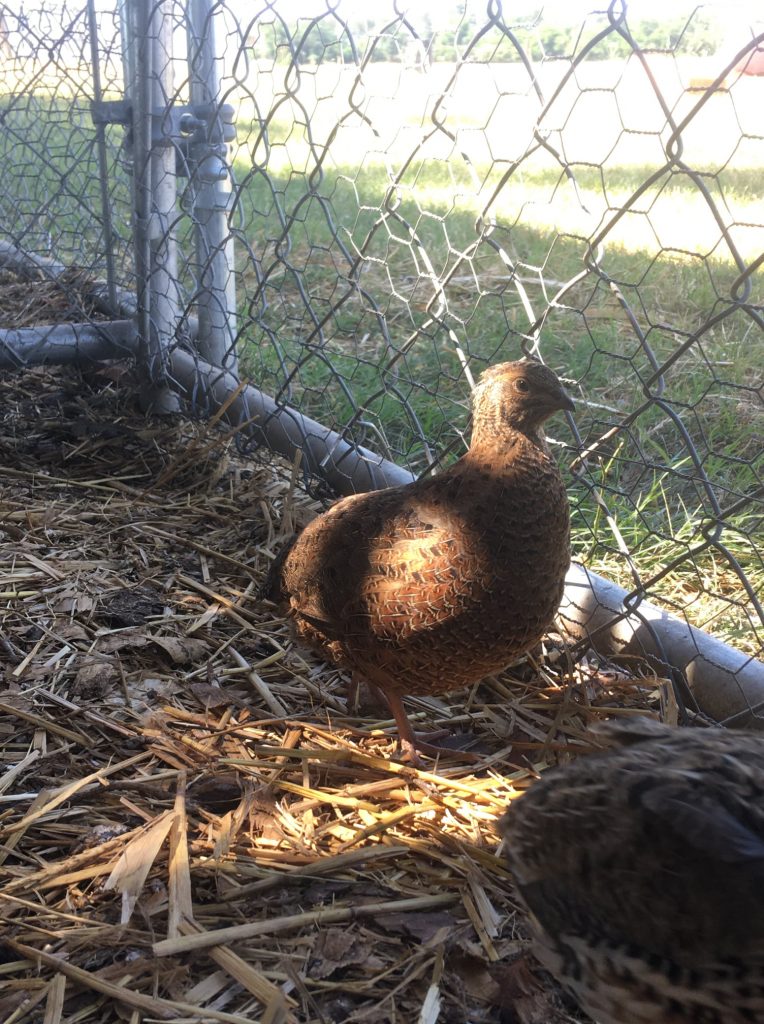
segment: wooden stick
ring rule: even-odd
[[[459,896],[448,893],[351,907],[331,907],[301,914],[275,918],[270,920],[237,925],[175,939],[165,939],[154,944],[152,948],[155,956],[167,956],[250,938],[263,934],[271,935],[281,932],[297,930],[307,925],[323,925],[355,920],[361,918],[389,913],[426,910],[456,902]]]

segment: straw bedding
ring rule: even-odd
[[[132,402],[129,369],[110,366],[83,371],[27,369],[0,379],[0,751],[0,1020],[7,1022],[216,1021],[239,1022],[508,1022],[547,1024],[581,1019],[527,954],[527,934],[499,848],[493,822],[543,765],[584,750],[583,732],[592,719],[655,708],[666,690],[661,680],[632,677],[552,638],[545,651],[469,692],[408,703],[417,728],[451,727],[458,748],[423,772],[395,763],[395,730],[388,713],[364,700],[358,710],[346,707],[347,678],[293,644],[287,622],[256,591],[282,540],[321,508],[297,486],[295,468],[266,454],[243,460],[222,425],[146,419]],[[0,277],[0,321],[4,327],[82,318],[69,286],[24,282]]]

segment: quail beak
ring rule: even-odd
[[[541,416],[546,419],[554,415],[559,411],[574,411],[575,406],[573,401],[564,389],[560,387],[559,389],[544,391],[543,396],[539,396],[538,409]]]
[[[556,407],[562,410],[572,412],[575,410],[575,405],[571,397],[561,388],[556,396]]]

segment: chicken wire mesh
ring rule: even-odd
[[[756,659],[764,647],[762,504],[762,270],[764,239],[762,26],[741,7],[698,8],[672,20],[647,22],[621,4],[552,20],[541,11],[499,3],[365,8],[350,3],[136,2],[119,6],[50,1],[19,9],[1,5],[2,83],[0,229],[8,252],[46,258],[46,267],[104,280],[99,302],[137,321],[138,356],[154,385],[174,377],[173,350],[235,368],[268,395],[417,475],[433,471],[465,449],[470,383],[484,366],[527,352],[541,357],[568,381],[578,405],[575,419],[551,428],[571,487],[574,557],[625,587],[631,612],[647,597]],[[10,364],[36,359],[50,331],[30,346],[15,345]],[[210,391],[192,390],[197,413],[210,411]],[[264,436],[258,431],[239,435],[253,452]],[[305,460],[311,484],[321,468]]]

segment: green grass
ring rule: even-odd
[[[602,261],[555,302],[557,289],[587,268],[589,240],[652,172],[643,166],[574,167],[587,214],[558,166],[530,163],[504,187],[490,209],[491,231],[479,232],[476,225],[508,164],[475,164],[473,177],[461,162],[422,155],[392,188],[385,165],[359,151],[354,160],[327,159],[320,178],[307,172],[314,166],[301,128],[277,122],[271,124],[267,174],[253,168],[247,151],[256,134],[240,123],[236,173],[241,186],[233,216],[239,233],[242,366],[259,385],[336,429],[352,421],[355,438],[419,473],[432,453],[456,457],[468,426],[468,389],[459,359],[466,359],[474,375],[491,362],[517,357],[533,319],[546,315],[539,348],[546,362],[567,379],[578,404],[576,423],[584,448],[594,446],[585,467],[570,478],[575,554],[594,569],[632,589],[634,580],[624,547],[643,582],[675,563],[649,595],[752,654],[761,654],[763,630],[737,572],[739,566],[756,594],[764,591],[761,497],[741,506],[741,499],[755,494],[764,477],[761,377],[764,352],[763,332],[740,310],[703,332],[658,381],[619,295],[631,309],[658,365],[671,360],[689,336],[729,306],[730,290],[739,272],[723,248],[709,246],[708,207],[687,175],[667,176],[610,230]],[[84,121],[73,136],[70,126],[37,118],[26,152],[19,154],[25,117],[17,117],[13,135],[0,131],[0,155],[28,161],[39,146],[49,158],[23,181],[25,215],[56,227],[56,255],[83,263],[82,253],[99,246],[97,177]],[[729,165],[707,178],[708,187],[739,223],[764,224],[759,168]],[[579,453],[574,438],[560,418],[550,425],[564,467]],[[739,506],[725,521],[724,547],[705,544],[715,500],[722,511]],[[745,259],[757,252],[757,235],[741,228],[734,233]],[[751,276],[752,301],[761,301],[762,269]],[[70,173],[65,162],[81,149],[84,162]],[[610,437],[607,433],[644,405],[634,421]],[[594,496],[600,494],[610,512],[610,522]]]
[[[598,445],[581,477],[572,478],[574,550],[588,565],[632,589],[635,580],[607,521],[593,499],[594,488],[603,496],[618,532],[644,582],[679,559],[650,595],[753,654],[761,652],[761,626],[741,585],[733,559],[737,560],[755,593],[764,592],[760,498],[725,521],[724,549],[706,545],[703,532],[713,520],[713,498],[723,512],[762,485],[764,461],[761,433],[761,367],[764,345],[761,334],[740,311],[706,332],[657,381],[639,340],[611,285],[592,271],[556,305],[548,305],[556,287],[543,282],[565,282],[586,267],[587,239],[525,218],[512,222],[499,215],[489,241],[476,236],[474,208],[453,198],[453,175],[443,163],[414,167],[399,187],[395,215],[383,216],[390,185],[382,165],[333,167],[316,190],[329,204],[337,235],[352,256],[340,258],[322,207],[302,174],[274,174],[267,185],[253,178],[241,196],[241,216],[252,234],[276,239],[276,200],[290,222],[288,263],[299,271],[318,317],[329,316],[321,333],[307,326],[301,311],[292,326],[291,309],[302,307],[296,285],[278,262],[271,284],[260,290],[269,303],[253,326],[243,363],[272,392],[291,373],[291,401],[335,428],[355,416],[374,424],[387,441],[386,454],[418,471],[425,466],[424,436],[436,451],[449,446],[468,427],[467,392],[456,350],[461,347],[475,373],[486,363],[517,356],[529,321],[516,286],[492,243],[508,252],[535,315],[548,312],[540,349],[546,361],[569,380],[579,399],[576,423],[586,446],[643,404],[648,405],[628,429]],[[684,250],[647,249],[623,239],[608,249],[600,267],[615,282],[634,313],[658,364],[670,360],[688,336],[724,308],[738,270],[728,261],[712,255],[694,256],[691,222]],[[753,172],[739,169],[714,181],[730,201],[746,204],[756,183]],[[522,187],[539,206],[548,201],[559,177],[551,173],[525,179]],[[624,167],[608,175],[608,195],[630,191],[648,171]],[[679,217],[698,201],[687,178],[674,178],[668,186]],[[386,316],[387,339],[354,283],[360,284]],[[598,180],[591,170],[579,177],[579,186],[593,195]],[[430,271],[439,282],[454,274],[441,305]],[[573,442],[560,420],[549,427],[556,439]],[[356,436],[380,451],[379,436],[356,429]],[[376,222],[378,226],[357,266],[353,261]],[[351,391],[356,407],[335,381],[339,375]],[[575,453],[560,453],[564,465]]]

